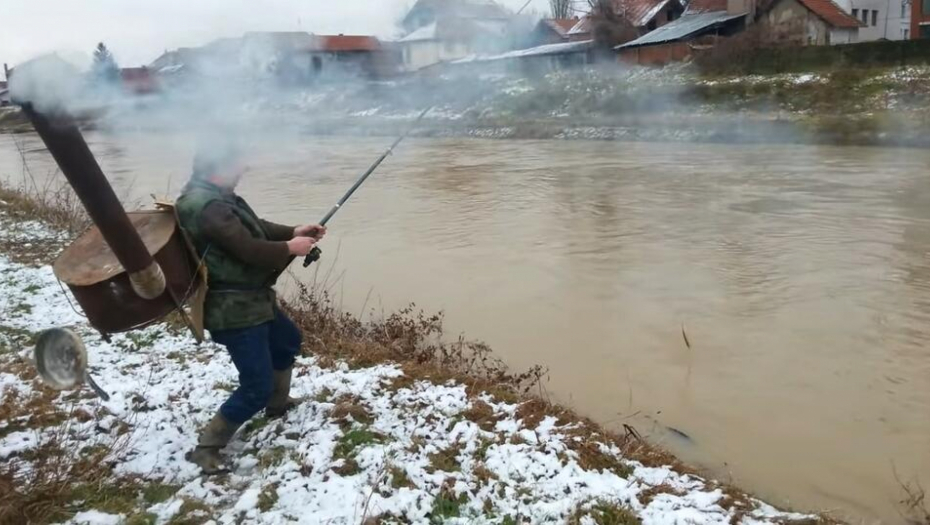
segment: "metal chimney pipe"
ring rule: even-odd
[[[133,290],[141,297],[149,300],[158,298],[164,293],[166,286],[164,274],[147,249],[93,155],[72,117],[63,111],[50,115],[43,114],[35,110],[31,103],[23,103],[22,108],[51,153],[109,247],[128,274]]]

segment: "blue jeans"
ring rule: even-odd
[[[300,349],[302,338],[300,331],[290,319],[275,307],[274,319],[261,325],[240,329],[233,329],[210,332],[214,341],[226,347],[239,374],[239,386],[220,408],[221,414],[232,423],[242,425],[261,410],[265,408],[272,394],[274,371],[283,371],[291,368]]]

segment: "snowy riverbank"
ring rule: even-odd
[[[237,380],[226,352],[212,343],[197,347],[187,335],[162,325],[116,337],[105,343],[74,309],[46,262],[32,263],[14,255],[37,245],[63,242],[64,236],[36,222],[13,221],[0,205],[0,281],[0,403],[5,415],[0,424],[0,485],[29,493],[30,472],[37,472],[50,450],[69,451],[75,460],[105,451],[99,458],[108,467],[105,479],[95,479],[90,492],[76,489],[56,519],[70,523],[439,523],[779,523],[816,517],[786,513],[710,481],[662,467],[649,467],[625,458],[618,447],[606,444],[579,422],[525,415],[519,402],[504,401],[451,382],[441,384],[406,376],[400,367],[389,363],[360,368],[304,357],[298,362],[294,393],[308,399],[282,421],[253,420],[233,441],[229,455],[233,473],[205,480],[183,456],[195,443],[197,429],[206,423]],[[93,376],[112,397],[104,403],[88,392],[52,394],[36,380],[28,362],[36,333],[54,326],[70,326],[83,336],[88,348]],[[112,496],[105,492],[127,479],[138,491],[122,489]],[[14,523],[28,509],[0,509]],[[600,455],[598,463],[585,459],[591,447]],[[22,479],[6,477],[16,468]]]

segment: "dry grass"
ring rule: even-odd
[[[462,445],[454,445],[450,447],[428,455],[430,465],[426,468],[427,472],[432,473],[439,471],[450,473],[460,471],[461,467],[458,458],[462,451]]]
[[[355,397],[346,395],[336,400],[335,405],[331,414],[331,418],[337,422],[344,429],[350,427],[355,423],[359,423],[365,425],[370,425],[373,419],[368,409],[361,404],[359,399]]]
[[[642,491],[637,496],[637,498],[644,507],[648,506],[657,496],[664,494],[676,496],[683,496],[685,492],[679,489],[677,489],[666,483],[665,483],[648,488]]]
[[[7,391],[0,406],[0,419],[4,422],[0,435],[21,431],[40,431],[38,445],[20,453],[13,453],[0,463],[0,523],[47,523],[66,520],[76,512],[90,508],[132,515],[140,505],[138,500],[145,485],[137,479],[113,477],[111,469],[129,446],[125,435],[97,437],[91,426],[85,430],[76,425],[103,417],[106,410],[101,408],[91,413],[84,409],[77,409],[57,392],[37,386],[30,394]],[[157,498],[159,490],[151,488],[144,498]],[[35,373],[30,369],[22,374],[26,380]]]
[[[1,208],[15,220],[23,221],[38,220],[54,228],[73,234],[83,231],[89,226],[90,220],[73,190],[56,177],[50,177],[47,183],[41,185],[33,180],[26,181],[17,188],[0,181],[0,201],[4,201]]]
[[[579,509],[566,521],[570,525],[579,525],[584,522],[582,518],[587,517],[598,525],[640,525],[641,521],[635,513],[627,507],[619,504],[606,502],[600,502],[588,509]]]
[[[428,315],[411,305],[380,320],[364,322],[354,315],[339,310],[327,292],[298,282],[298,290],[287,306],[288,313],[307,336],[305,349],[315,355],[345,360],[352,366],[372,366],[388,361],[400,364],[410,376],[441,381],[455,378],[466,384],[479,384],[483,386],[505,386],[509,389],[527,394],[545,374],[543,367],[535,367],[523,373],[512,373],[502,361],[493,356],[489,347],[485,343],[468,341],[461,338],[451,344],[443,339],[443,314]]]
[[[463,417],[477,424],[482,430],[489,431],[493,431],[500,418],[494,413],[493,408],[487,403],[479,399],[472,401],[470,408],[463,412]]]

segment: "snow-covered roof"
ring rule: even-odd
[[[462,64],[476,62],[485,62],[519,58],[576,53],[585,52],[593,47],[593,40],[584,41],[550,44],[519,50],[511,51],[496,55],[477,56],[473,55],[450,63],[454,64]]]
[[[174,64],[176,65],[167,66],[157,70],[158,75],[167,75],[174,74],[179,72],[185,68],[185,64]]]
[[[399,40],[399,42],[408,42],[434,40],[437,39],[438,33],[438,24],[434,21],[433,23],[416,30]]]

